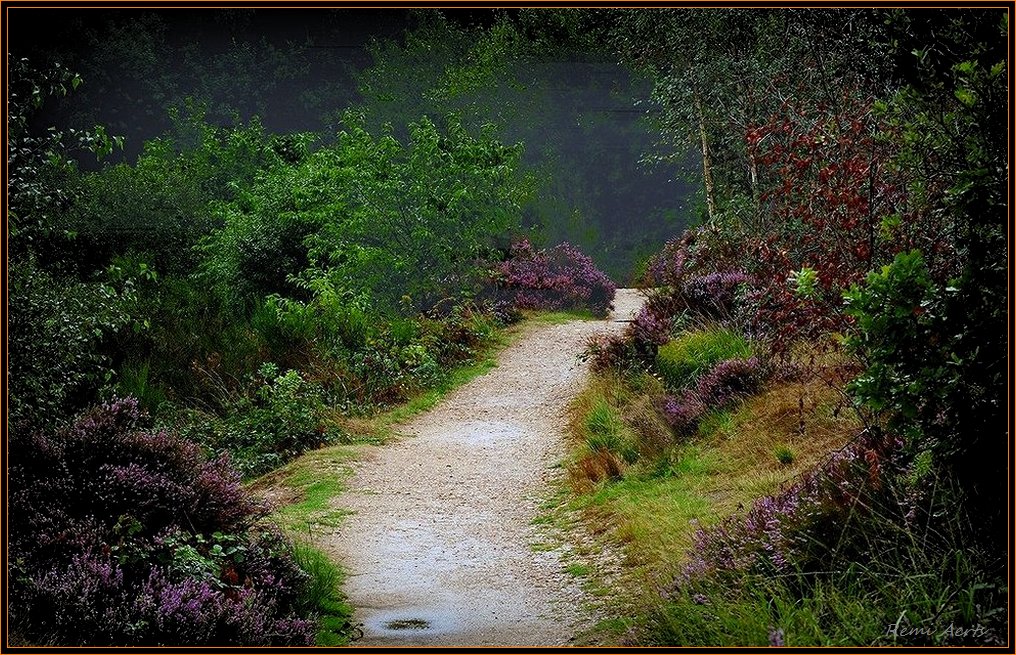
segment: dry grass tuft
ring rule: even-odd
[[[615,454],[607,450],[599,449],[595,450],[589,450],[568,466],[569,476],[572,488],[577,493],[586,493],[590,491],[600,482],[606,480],[616,480],[621,478],[626,468],[625,463]]]

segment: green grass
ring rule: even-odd
[[[697,530],[744,511],[760,496],[771,494],[837,449],[861,429],[855,416],[831,410],[839,398],[821,379],[775,384],[729,410],[707,414],[692,442],[671,445],[651,456],[644,455],[611,478],[582,463],[593,456],[588,443],[588,433],[614,434],[627,429],[638,444],[645,440],[645,395],[661,393],[648,381],[598,375],[574,403],[572,420],[573,450],[568,466],[572,492],[565,502],[597,538],[592,545],[577,549],[567,564],[569,574],[585,573],[582,583],[607,618],[582,638],[596,644],[623,643],[644,646],[768,646],[777,629],[786,646],[990,645],[1004,639],[1007,627],[1004,563],[977,555],[962,538],[970,529],[951,517],[947,489],[933,515],[942,525],[909,525],[899,517],[895,496],[887,495],[887,510],[832,524],[833,536],[805,532],[829,548],[813,569],[774,575],[747,574],[711,579],[674,591],[674,581],[683,566]],[[606,578],[597,566],[597,543],[608,544],[623,556],[621,571]],[[902,629],[935,627],[929,636],[895,638],[886,628],[902,617]],[[959,628],[962,636],[950,636],[949,625]]]
[[[600,398],[595,401],[584,421],[584,429],[586,442],[589,448],[594,451],[607,451],[615,454],[628,463],[633,463],[638,457],[638,451],[633,435],[619,413],[606,399]]]
[[[619,481],[600,485],[594,492],[578,497],[575,508],[594,515],[611,517],[614,524],[613,537],[624,544],[628,562],[634,566],[647,566],[656,571],[666,569],[668,574],[674,570],[666,564],[677,564],[675,554],[683,552],[690,546],[695,524],[708,525],[720,515],[707,496],[708,486],[724,469],[716,453],[690,446],[673,454],[673,461],[655,470],[632,472]]]
[[[341,585],[345,577],[340,567],[325,554],[311,546],[297,542],[294,549],[295,558],[300,567],[310,575],[310,585],[299,601],[303,608],[318,617],[319,627],[315,642],[322,646],[341,646],[349,643],[353,628],[352,621],[353,609],[341,591]]]
[[[566,572],[572,576],[578,578],[583,578],[589,576],[592,570],[592,568],[588,565],[580,563],[570,563],[565,568]]]
[[[749,357],[752,353],[751,345],[741,335],[729,330],[716,328],[688,332],[672,340],[659,348],[656,360],[656,367],[667,386],[673,389],[679,389],[690,385],[701,375],[723,360]]]
[[[278,507],[272,517],[289,534],[312,536],[318,526],[337,527],[346,513],[331,506],[331,501],[343,491],[345,481],[350,474],[349,463],[356,457],[356,446],[336,445],[308,452],[284,467],[257,480],[251,486],[255,489],[273,488],[284,498],[292,501]]]
[[[778,462],[784,465],[789,465],[793,463],[796,457],[793,449],[784,444],[779,444],[774,451],[774,456]]]
[[[774,492],[782,484],[802,473],[857,432],[856,420],[844,413],[825,411],[834,394],[822,382],[775,385],[731,409],[706,414],[693,441],[678,444],[670,432],[661,434],[652,399],[663,392],[659,382],[648,376],[596,375],[572,406],[573,449],[568,464],[572,492],[566,501],[568,508],[582,517],[591,532],[620,552],[624,566],[617,579],[603,580],[594,566],[583,583],[610,587],[602,605],[615,613],[616,621],[602,625],[591,638],[608,644],[618,637],[613,629],[624,625],[624,639],[645,632],[653,643],[683,644],[674,633],[648,628],[660,624],[663,601],[660,590],[669,588],[683,565],[696,532],[750,506],[757,497]],[[639,457],[613,477],[603,476],[589,442],[590,435],[626,435],[639,451]],[[782,465],[774,455],[779,447],[793,448],[794,461]],[[594,552],[578,552],[571,564],[582,566],[593,560]],[[768,642],[768,626],[750,633]],[[806,413],[798,414],[803,401]]]

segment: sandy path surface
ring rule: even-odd
[[[566,405],[579,389],[588,369],[576,359],[591,335],[621,330],[642,301],[634,290],[620,289],[615,299],[615,313],[607,321],[572,321],[557,325],[532,325],[519,341],[501,354],[497,368],[454,391],[431,410],[396,428],[407,437],[374,449],[356,465],[348,490],[337,499],[338,507],[353,512],[322,544],[336,555],[350,573],[345,587],[365,634],[355,645],[564,645],[591,619],[584,614],[585,598],[576,580],[564,571],[558,552],[532,548],[542,537],[532,522],[549,492],[549,483],[563,472],[556,465],[565,452]]]

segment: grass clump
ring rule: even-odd
[[[339,646],[348,644],[355,628],[352,623],[353,609],[341,592],[341,586],[344,576],[339,566],[324,553],[310,545],[298,542],[294,546],[294,554],[296,562],[308,575],[310,580],[301,598],[301,602],[306,611],[318,617],[318,629],[315,641],[318,646]]]
[[[793,463],[795,459],[795,454],[792,448],[783,444],[779,444],[774,450],[774,456],[779,463],[783,465],[789,465]]]
[[[584,420],[586,443],[593,452],[607,452],[617,455],[626,463],[631,464],[638,458],[638,452],[629,428],[625,424],[619,412],[603,398],[598,398]]]
[[[738,333],[722,328],[709,328],[685,333],[659,347],[655,363],[657,370],[668,388],[679,389],[687,387],[721,361],[733,359],[744,359],[752,356],[752,348],[746,339]]]

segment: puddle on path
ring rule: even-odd
[[[377,612],[369,616],[364,623],[365,633],[373,639],[397,641],[402,640],[415,640],[425,636],[453,633],[462,628],[453,613],[436,608],[404,607],[396,609]]]

